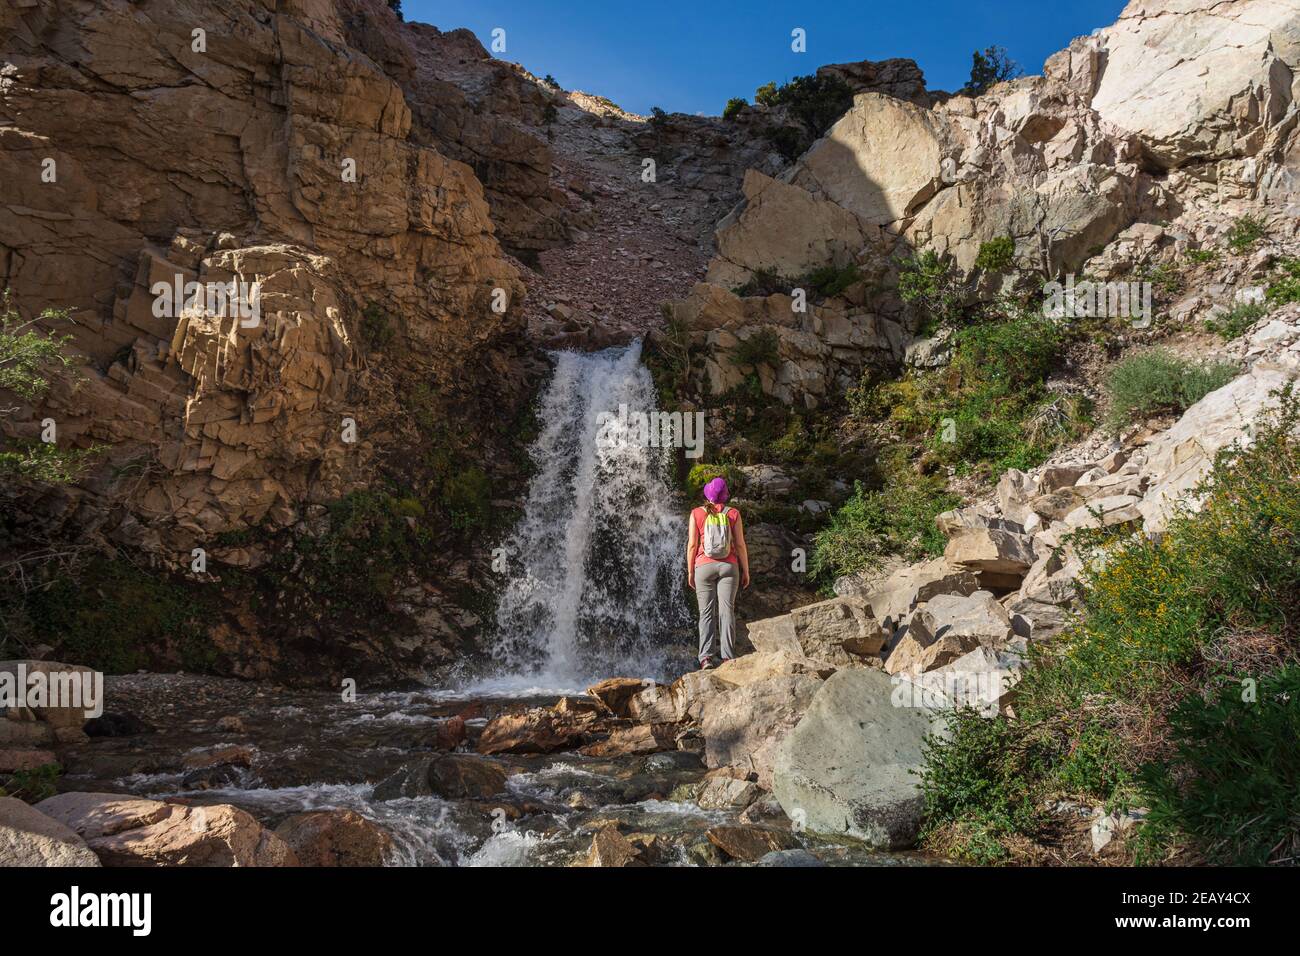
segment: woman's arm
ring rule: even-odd
[[[688,516],[688,524],[689,528],[686,552],[687,578],[688,585],[693,591],[694,587],[693,572],[695,560],[699,545],[698,533],[693,510]]]
[[[750,583],[749,561],[744,533],[742,516],[737,511],[736,522],[736,551],[742,574],[741,585],[742,589],[749,587]]]

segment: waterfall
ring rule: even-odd
[[[539,686],[579,687],[606,676],[664,677],[671,656],[692,657],[684,639],[674,656],[669,636],[690,621],[683,597],[685,516],[674,500],[669,481],[672,451],[649,446],[606,420],[621,408],[648,413],[656,410],[656,393],[650,373],[640,363],[641,342],[592,354],[555,352],[555,370],[537,409],[541,430],[529,451],[534,468],[522,518],[504,545],[510,572],[498,604],[493,656],[500,672],[530,679]]]

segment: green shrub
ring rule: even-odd
[[[730,463],[702,464],[694,464],[688,472],[685,483],[685,490],[688,498],[694,502],[701,500],[703,487],[715,478],[721,477],[726,480],[730,492],[733,497],[737,496],[742,486],[742,474],[736,466]]]
[[[730,120],[745,110],[748,106],[748,102],[744,98],[733,97],[728,100],[722,113],[723,119]]]
[[[977,268],[987,272],[998,273],[1003,273],[1009,270],[1014,263],[1015,245],[1014,239],[1008,236],[996,238],[982,243],[979,248],[975,262]]]
[[[779,95],[777,86],[775,82],[769,82],[757,88],[755,92],[755,102],[766,107],[773,107],[777,105],[779,101]]]
[[[1231,381],[1238,371],[1235,365],[1228,363],[1199,364],[1182,359],[1163,349],[1156,349],[1124,359],[1112,369],[1106,380],[1105,386],[1111,402],[1108,423],[1113,430],[1119,431],[1138,421],[1163,413],[1180,413],[1208,394]]]
[[[360,330],[361,340],[366,351],[383,351],[395,340],[397,333],[396,324],[390,315],[376,303],[370,303],[363,309]]]
[[[1239,303],[1227,311],[1207,320],[1205,326],[1207,331],[1217,334],[1226,341],[1238,338],[1263,317],[1267,311],[1262,305],[1255,303]]]
[[[1260,239],[1264,238],[1268,234],[1263,220],[1257,217],[1249,215],[1243,215],[1235,221],[1227,236],[1226,242],[1229,248],[1236,253],[1243,253],[1256,245]]]
[[[841,268],[830,264],[812,271],[796,283],[798,286],[809,288],[815,292],[817,297],[822,299],[836,297],[861,279],[861,274],[856,265],[850,264]]]
[[[739,340],[732,352],[731,358],[734,364],[743,368],[755,368],[774,365],[779,357],[779,338],[773,329],[762,327],[745,339]]]
[[[832,514],[826,527],[816,535],[810,568],[815,579],[827,586],[836,577],[877,568],[883,558],[889,555],[900,555],[911,560],[942,553],[946,541],[933,522],[937,514],[960,505],[960,498],[947,492],[942,479],[912,475],[900,468],[881,490],[869,491],[858,481],[852,496]]]
[[[15,771],[0,790],[0,797],[7,796],[20,799],[30,804],[36,804],[57,794],[57,781],[62,772],[62,767],[56,763],[51,763],[29,770]]]
[[[1269,302],[1277,305],[1300,301],[1300,258],[1283,259],[1278,265],[1280,277],[1269,286],[1266,293],[1266,297]]]
[[[957,325],[961,316],[964,291],[950,257],[942,257],[933,250],[925,250],[919,254],[900,261],[898,265],[899,271],[898,291],[901,298],[920,313],[920,329],[931,332],[941,327]]]
[[[1161,852],[1180,842],[1193,844],[1210,865],[1258,866],[1280,859],[1293,859],[1300,848],[1300,694],[1300,666],[1291,665],[1264,675],[1250,695],[1239,682],[1228,682],[1209,701],[1196,694],[1181,701],[1168,721],[1175,752],[1172,761],[1147,764],[1140,775],[1150,808],[1141,846],[1144,857],[1160,863]]]
[[[1218,261],[1220,255],[1217,249],[1210,248],[1190,250],[1186,253],[1188,260],[1196,264],[1204,264]]]
[[[442,489],[442,501],[450,516],[451,526],[458,531],[468,531],[489,526],[492,511],[491,500],[491,479],[481,467],[472,466],[446,479]]]
[[[1300,648],[1293,628],[1300,606],[1300,403],[1288,388],[1274,411],[1255,422],[1251,447],[1231,446],[1218,454],[1209,479],[1196,490],[1202,507],[1174,515],[1159,541],[1140,535],[1108,543],[1104,563],[1095,545],[1082,544],[1086,570],[1078,581],[1077,618],[1057,641],[1035,645],[1015,694],[1015,719],[997,718],[993,727],[959,721],[950,740],[936,743],[924,789],[931,814],[926,830],[935,846],[954,833],[976,841],[972,851],[988,855],[990,841],[1008,849],[1008,834],[1036,838],[1038,821],[1006,810],[1067,797],[1112,807],[1144,805],[1152,809],[1150,829],[1141,831],[1142,861],[1160,862],[1185,849],[1213,862],[1247,863],[1293,855],[1298,837],[1297,671]],[[1258,703],[1241,700],[1244,677],[1258,678]],[[976,758],[990,765],[981,775]]]

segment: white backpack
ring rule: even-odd
[[[724,507],[723,512],[715,513],[706,507],[703,527],[702,546],[703,553],[708,557],[719,561],[730,556],[732,549],[732,543],[728,509]]]

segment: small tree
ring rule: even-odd
[[[397,16],[399,20],[405,20],[401,9],[401,0],[388,0],[388,6]]]
[[[981,94],[996,84],[1018,77],[1023,73],[1020,66],[1010,58],[1005,48],[998,46],[989,46],[982,52],[977,50],[973,54],[973,60],[969,83],[961,91],[973,96]]]
[[[733,97],[728,100],[722,113],[723,118],[729,120],[733,118],[745,109],[748,105],[747,101],[743,98]]]

